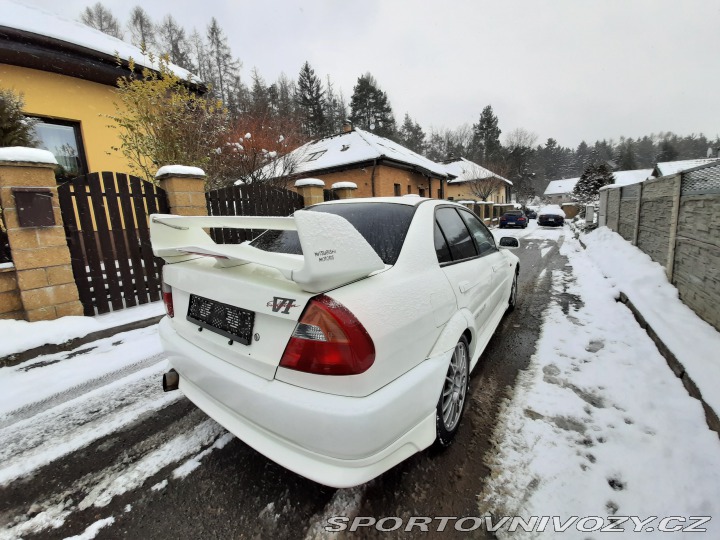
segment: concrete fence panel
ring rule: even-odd
[[[671,219],[676,188],[675,176],[668,179],[664,178],[653,180],[649,180],[644,183],[640,208],[640,215],[637,244],[639,248],[649,255],[653,260],[664,266],[667,266],[669,245],[671,240],[672,228]]]
[[[617,232],[626,240],[633,242],[635,235],[635,230],[638,214],[638,208],[637,200],[640,193],[639,184],[622,187],[620,190],[620,214],[618,220],[618,228]]]
[[[619,227],[619,219],[620,197],[621,194],[619,189],[608,189],[607,208],[607,226],[612,230],[617,232]]]
[[[702,318],[720,330],[720,194],[682,196],[680,202],[672,281],[678,289],[680,298]]]

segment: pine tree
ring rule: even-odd
[[[612,172],[606,163],[602,162],[598,162],[590,165],[585,170],[575,186],[573,192],[573,199],[583,205],[595,203],[599,198],[599,189],[606,185],[614,183],[614,180]]]
[[[407,112],[405,115],[403,124],[399,132],[399,141],[402,145],[419,154],[423,154],[425,150],[425,134],[420,125],[412,120],[412,119]]]
[[[239,71],[241,67],[240,61],[233,58],[231,50],[227,42],[227,38],[214,17],[213,16],[207,30],[208,52],[212,65],[210,80],[212,84],[214,94],[232,110],[236,109],[237,91],[240,85]]]
[[[393,113],[386,93],[380,89],[376,80],[369,72],[359,77],[354,88],[350,106],[351,110],[350,119],[357,126],[383,137],[393,138],[396,134],[396,125]]]
[[[141,48],[146,48],[152,50],[156,50],[155,26],[149,16],[141,6],[135,6],[130,13],[130,19],[127,26],[131,36],[131,43]]]
[[[543,175],[546,180],[560,179],[563,163],[562,156],[562,149],[558,145],[556,140],[552,138],[548,138],[544,147],[540,147],[538,152],[543,170]]]
[[[274,85],[277,88],[273,98],[273,107],[278,117],[286,119],[294,118],[295,114],[295,107],[293,97],[295,93],[295,82],[282,73]]]
[[[677,160],[679,155],[677,149],[669,139],[665,139],[660,142],[659,146],[659,150],[656,159],[657,163],[673,161]]]
[[[260,117],[268,117],[270,114],[270,99],[269,90],[264,80],[256,68],[253,68],[252,75],[251,99],[252,101],[251,109],[252,113]]]
[[[206,45],[201,34],[194,27],[189,39],[189,43],[192,59],[195,69],[194,74],[198,76],[203,82],[209,82],[210,73],[212,68]]]
[[[633,170],[637,168],[637,162],[635,156],[635,143],[632,138],[626,139],[621,138],[621,140],[617,147],[615,158],[619,170]]]
[[[471,160],[476,161],[481,164],[489,164],[499,161],[502,156],[502,147],[500,141],[500,137],[501,131],[498,126],[498,118],[494,113],[491,105],[488,105],[482,110],[478,123],[473,125],[473,137],[471,147]]]
[[[336,94],[333,83],[328,75],[326,85],[326,89],[325,108],[324,112],[325,118],[325,135],[329,135],[340,132],[343,124],[347,118],[347,109],[344,97],[341,90]]]
[[[194,71],[194,67],[192,64],[190,52],[190,46],[185,35],[185,29],[181,28],[171,15],[167,15],[161,24],[157,29],[158,33],[158,44],[161,54],[168,56],[170,62],[174,64],[190,71]]]
[[[572,176],[575,177],[581,175],[589,164],[590,163],[591,151],[589,147],[585,141],[581,141],[574,153],[574,168]]]
[[[637,163],[639,167],[644,168],[654,167],[656,151],[652,135],[650,136],[645,136],[638,140],[636,144],[636,151]]]
[[[295,97],[296,109],[303,127],[303,131],[308,135],[314,137],[323,135],[325,128],[325,117],[324,113],[325,105],[325,92],[319,79],[307,61],[306,61],[301,69],[298,79]]]
[[[117,19],[112,14],[112,12],[101,3],[97,2],[93,7],[88,6],[81,14],[81,22],[104,33],[115,37],[119,39],[123,39],[123,33]]]
[[[21,146],[28,147],[32,147],[36,145],[33,129],[34,122],[30,119],[25,117],[22,112],[24,105],[22,96],[16,94],[11,90],[0,89],[0,147]]]

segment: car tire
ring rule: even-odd
[[[508,303],[508,311],[513,311],[517,304],[518,282],[518,274],[519,273],[515,272],[512,284],[509,298]]]
[[[469,351],[467,339],[462,336],[456,346],[450,361],[440,397],[436,409],[436,444],[440,447],[448,447],[452,442],[458,430],[467,399],[469,380]]]

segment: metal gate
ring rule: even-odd
[[[85,315],[101,314],[161,299],[161,273],[162,260],[153,256],[150,242],[148,216],[153,213],[168,213],[168,206],[165,192],[153,184],[134,176],[110,172],[102,172],[78,177],[58,187],[58,195],[75,278]]]

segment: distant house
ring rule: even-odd
[[[707,158],[705,159],[697,159],[666,162],[662,162],[657,164],[652,171],[652,176],[657,177],[665,176],[675,174],[686,170],[704,165],[720,162],[720,159],[716,158]]]
[[[110,148],[119,146],[117,131],[108,127],[111,122],[106,116],[114,113],[116,79],[130,73],[127,60],[132,57],[139,66],[153,67],[140,49],[80,23],[59,17],[41,9],[5,0],[0,17],[0,87],[23,94],[26,115],[37,118],[36,134],[43,148],[51,151],[68,176],[105,170],[110,171],[129,172],[129,166],[124,156]],[[191,77],[188,72],[176,66],[169,66],[181,78]],[[117,63],[116,54],[121,58],[121,66]]]
[[[467,159],[460,157],[442,162],[447,172],[456,177],[448,181],[446,192],[446,198],[457,200],[472,200],[479,201],[483,198],[471,189],[472,184],[479,182],[482,187],[483,191],[488,190],[486,201],[500,204],[509,202],[509,192],[512,185],[511,181]]]
[[[446,181],[451,178],[444,165],[436,163],[388,139],[352,126],[349,122],[342,133],[309,142],[266,166],[263,176],[269,179],[280,179],[291,180],[311,177],[323,180],[327,188],[338,182],[352,182],[358,185],[354,197],[395,196],[409,194],[441,199],[445,198]]]
[[[580,178],[554,180],[549,183],[544,193],[545,199],[552,204],[560,204],[573,202],[573,191]],[[612,173],[614,180],[614,184],[622,186],[641,182],[651,177],[654,169],[638,169],[636,170],[616,171]]]
[[[575,186],[579,180],[579,176],[578,178],[564,179],[551,181],[545,189],[544,196],[548,203],[555,204],[560,204],[573,201],[572,194]]]
[[[619,171],[613,172],[614,180],[614,184],[622,186],[643,182],[652,176],[653,169],[638,169],[636,170]]]

